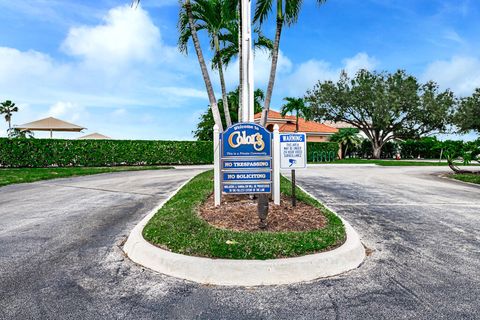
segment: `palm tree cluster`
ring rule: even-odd
[[[18,108],[12,101],[8,100],[6,100],[0,104],[0,115],[4,115],[6,123],[7,121],[8,123],[8,128],[7,133],[10,133],[11,129],[12,129],[11,124],[11,120],[13,113],[14,112],[18,112]]]
[[[214,53],[211,61],[212,69],[218,71],[222,95],[223,117],[227,126],[232,125],[232,117],[229,106],[229,96],[227,92],[224,75],[224,71],[233,58],[238,57],[239,61],[239,83],[242,83],[242,79],[241,30],[241,9],[242,1],[238,0],[181,0],[178,24],[179,34],[178,46],[181,52],[188,54],[188,42],[192,41],[198,60],[208,96],[213,118],[219,129],[223,131],[222,115],[217,102],[209,72],[199,37],[198,32],[206,32],[209,39],[209,48]],[[262,115],[262,125],[266,125],[266,120],[272,96],[278,60],[281,34],[284,26],[289,26],[297,22],[304,0],[258,0],[255,5],[254,22],[256,26],[254,30],[256,36],[253,43],[254,47],[268,50],[271,54],[271,64],[270,75]],[[276,27],[275,38],[273,42],[262,34],[261,30],[268,18],[274,12],[276,19]],[[237,119],[241,121],[242,108],[239,104]],[[141,0],[132,0],[132,7],[137,7]],[[327,0],[317,0],[317,4],[323,4]],[[242,95],[242,87],[240,86],[238,95]]]
[[[336,142],[340,145],[341,149],[341,158],[344,159],[347,155],[353,151],[362,143],[362,139],[359,135],[359,129],[355,128],[341,128],[339,131],[330,137],[330,142]]]
[[[33,138],[34,136],[33,132],[29,130],[21,130],[16,128],[12,128],[11,123],[12,117],[14,112],[18,112],[18,107],[11,100],[7,100],[1,103],[0,104],[0,115],[4,115],[5,120],[8,124],[7,134],[9,138]]]
[[[305,104],[304,98],[287,97],[283,99],[288,102],[282,106],[281,113],[283,117],[288,113],[295,113],[296,119],[296,128],[295,132],[299,132],[299,119],[300,117],[308,121],[311,119],[311,110],[309,106]]]

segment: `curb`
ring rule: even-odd
[[[447,174],[442,173],[442,174],[435,175],[438,177],[449,181],[456,183],[460,185],[469,185],[476,188],[480,188],[480,184],[473,183],[456,179],[448,177]]]
[[[215,259],[190,256],[174,253],[155,246],[144,239],[142,235],[143,228],[155,213],[193,177],[182,185],[164,201],[144,217],[132,230],[123,248],[128,257],[136,263],[153,270],[167,275],[203,284],[208,284],[228,286],[252,286],[290,284],[338,275],[356,268],[362,263],[365,257],[365,250],[357,233],[348,222],[341,218],[346,230],[346,242],[334,250],[299,257],[265,260],[249,260]]]

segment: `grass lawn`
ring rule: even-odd
[[[423,161],[401,160],[394,160],[372,159],[358,159],[352,158],[354,159],[348,159],[336,160],[332,162],[317,162],[320,164],[374,164],[382,166],[448,166],[448,162],[428,161]],[[458,163],[457,166],[461,166],[464,164]],[[476,165],[475,163],[470,165]]]
[[[342,243],[345,238],[345,229],[340,219],[334,214],[326,209],[317,201],[298,189],[296,189],[298,200],[319,208],[323,211],[328,222],[325,228],[318,230],[299,232],[271,232],[259,231],[255,232],[235,231],[215,228],[200,218],[197,214],[196,209],[213,191],[213,171],[207,171],[197,176],[186,185],[159,210],[144,228],[143,233],[144,238],[156,245],[174,252],[183,254],[215,258],[238,259],[268,259],[297,256],[327,250]],[[290,182],[282,177],[281,191],[285,194],[290,195]]]
[[[476,184],[480,184],[480,174],[454,174],[449,177],[466,182],[474,183]]]
[[[24,183],[50,179],[95,174],[113,172],[128,171],[149,170],[166,169],[172,167],[148,166],[120,166],[116,167],[73,167],[51,168],[17,168],[13,169],[5,168],[0,169],[0,186],[18,183]]]

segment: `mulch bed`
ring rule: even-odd
[[[259,225],[260,220],[257,214],[257,204],[255,199],[251,199],[248,195],[223,196],[221,206],[215,208],[213,194],[198,209],[199,216],[210,224],[218,228],[239,231],[269,231],[273,232],[290,231],[306,231],[320,229],[325,227],[327,221],[320,209],[311,206],[302,202],[297,201],[297,207],[292,207],[290,198],[282,195],[281,200],[281,204],[277,206],[270,202],[266,229],[261,229]]]

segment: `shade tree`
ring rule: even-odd
[[[432,81],[421,83],[413,76],[399,70],[393,73],[381,72],[371,72],[367,70],[361,70],[351,79],[344,71],[337,82],[329,81],[318,82],[313,89],[308,91],[306,97],[312,108],[315,120],[322,121],[346,122],[362,131],[369,140],[372,146],[374,158],[380,158],[382,148],[387,142],[398,139],[416,138],[441,132],[447,132],[450,120],[450,114],[455,102],[453,94],[450,90],[440,90],[438,85]]]

